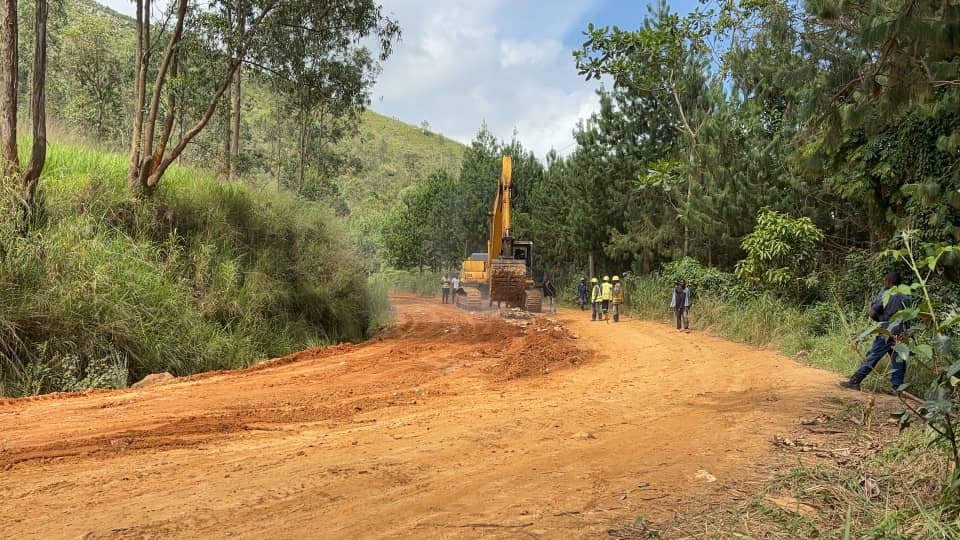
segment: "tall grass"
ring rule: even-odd
[[[385,305],[371,300],[366,281],[349,246],[345,229],[321,206],[274,193],[259,192],[239,184],[227,184],[191,168],[172,167],[157,194],[143,201],[131,197],[125,185],[126,160],[120,156],[77,146],[51,145],[40,193],[41,216],[29,237],[18,236],[11,217],[16,206],[8,201],[0,234],[0,392],[16,395],[78,388],[84,384],[118,386],[152,372],[170,371],[176,374],[244,366],[262,358],[282,355],[313,344],[362,339]]]
[[[382,270],[372,278],[381,286],[391,291],[413,294],[424,297],[435,297],[441,295],[441,286],[442,274],[428,271],[417,272],[387,268]]]

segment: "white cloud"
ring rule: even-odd
[[[562,44],[557,40],[552,39],[538,40],[516,40],[506,39],[500,42],[500,62],[502,67],[507,68],[515,66],[530,65],[535,66],[554,61],[560,56],[563,50]]]
[[[596,84],[586,82],[577,75],[570,51],[576,44],[563,43],[564,36],[579,30],[588,11],[601,0],[429,0],[381,0],[385,12],[399,20],[404,36],[386,63],[372,94],[372,109],[415,125],[425,120],[438,132],[468,144],[483,122],[499,138],[510,140],[515,129],[522,143],[542,157],[552,148],[568,153],[574,148],[572,132],[577,122],[599,108],[594,92]],[[130,0],[99,0],[115,9],[133,14]]]
[[[403,30],[403,38],[387,62],[373,92],[373,109],[412,124],[427,120],[432,128],[464,143],[469,143],[483,122],[497,136],[508,141],[516,130],[522,143],[542,157],[552,148],[568,153],[573,149],[572,133],[577,121],[598,109],[594,84],[587,83],[577,75],[568,44],[562,43],[563,36],[576,28],[592,2],[565,0],[552,2],[485,0],[451,0],[443,1],[383,0],[385,10],[397,18]]]

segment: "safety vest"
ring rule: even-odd
[[[443,289],[449,289],[450,287],[450,282],[446,280],[442,280],[441,287]]]
[[[611,299],[612,285],[608,282],[604,282],[602,285],[602,290],[600,300],[603,301],[608,301]]]
[[[594,303],[598,302],[602,300],[601,295],[601,288],[599,284],[593,286],[592,291],[592,295],[591,302]]]
[[[623,303],[623,291],[622,287],[620,283],[613,284],[611,300],[615,303]]]

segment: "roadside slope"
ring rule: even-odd
[[[1,529],[19,537],[123,538],[221,536],[295,538],[310,532],[331,537],[514,537],[520,534],[549,538],[593,536],[643,517],[655,522],[729,501],[781,463],[769,440],[795,430],[799,420],[832,408],[834,376],[771,353],[697,334],[678,334],[663,325],[648,322],[592,323],[581,312],[565,311],[552,322],[508,324],[487,314],[467,314],[423,299],[395,298],[399,320],[393,333],[365,344],[308,351],[246,371],[199,376],[144,390],[14,401],[0,404]],[[518,377],[511,357],[523,352],[541,376]],[[578,355],[575,346],[591,352],[569,370],[564,359]],[[557,328],[562,324],[579,338],[574,340]],[[718,480],[708,483],[698,471],[707,471]]]

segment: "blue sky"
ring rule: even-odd
[[[404,36],[387,62],[372,92],[372,109],[416,126],[426,120],[434,131],[468,144],[483,122],[499,138],[509,139],[515,131],[523,143],[542,157],[551,147],[566,154],[574,148],[572,132],[578,121],[597,110],[596,82],[587,83],[578,76],[570,53],[582,43],[582,32],[590,21],[599,26],[616,24],[623,28],[636,28],[646,15],[648,2],[639,0],[381,0],[384,10],[400,21]],[[120,12],[132,14],[131,0],[99,0]],[[676,0],[669,3],[674,10],[685,13],[697,5],[697,0]]]

